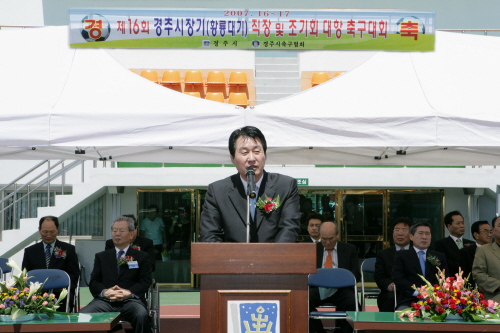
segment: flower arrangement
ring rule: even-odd
[[[279,208],[281,204],[279,195],[273,200],[272,198],[268,197],[264,194],[264,196],[263,197],[258,199],[256,205],[259,209],[260,210],[265,213],[268,214],[275,210]]]
[[[64,251],[60,248],[59,247],[55,247],[53,253],[55,257],[59,259],[60,258],[64,259],[65,257],[66,259],[66,251]]]
[[[42,293],[43,288],[45,283],[33,282],[28,282],[29,278],[26,269],[22,270],[11,260],[6,264],[15,269],[21,272],[17,275],[13,275],[10,281],[0,282],[0,315],[10,315],[12,320],[24,315],[31,314],[37,314],[44,313],[53,318],[55,312],[59,307],[60,302],[67,296],[67,290],[63,288],[58,300],[54,294]]]
[[[133,244],[132,243],[131,247],[136,250],[140,251],[141,249],[139,245]]]
[[[466,321],[476,322],[486,320],[487,318],[500,319],[500,304],[491,300],[485,300],[483,294],[476,290],[469,287],[468,278],[463,278],[461,269],[454,277],[445,277],[444,272],[438,268],[438,284],[433,285],[427,280],[423,276],[419,275],[426,284],[420,287],[413,286],[414,289],[418,291],[418,302],[412,303],[411,308],[403,310],[398,312],[401,318],[408,317],[411,321],[415,318],[429,318],[435,322],[441,322],[445,321],[446,317],[451,314],[460,316]]]
[[[123,265],[127,264],[132,261],[134,261],[133,257],[131,256],[121,256],[117,261],[117,267],[119,267]]]

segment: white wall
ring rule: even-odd
[[[44,26],[43,9],[43,0],[0,0],[0,26],[10,27],[11,26]]]
[[[256,53],[252,50],[222,50],[160,49],[107,49],[106,51],[126,68],[157,68],[180,69],[250,69],[254,69],[255,65],[254,54]],[[189,64],[189,68],[186,68],[186,64]]]

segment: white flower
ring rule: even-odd
[[[65,299],[68,293],[67,289],[65,287],[61,292],[58,299],[56,303],[56,305],[60,303],[63,299]]]
[[[9,260],[7,263],[7,265],[15,269],[16,269],[21,272],[22,271],[19,267],[15,262],[14,260],[10,259]]]
[[[43,284],[39,282],[30,282],[30,290],[28,298],[30,298],[34,295],[38,293],[39,289],[41,289],[43,286]]]

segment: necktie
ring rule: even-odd
[[[332,253],[333,249],[329,249],[331,250],[327,250],[327,256],[325,260],[324,267],[325,268],[333,268]]]
[[[463,247],[463,243],[461,239],[459,237],[456,241],[456,243],[459,249],[462,249]]]
[[[124,255],[124,251],[122,250],[120,250],[117,255],[117,263],[119,259],[120,258]],[[121,266],[118,266],[117,269],[118,269],[118,273],[120,273],[120,270]]]
[[[425,276],[425,267],[426,263],[425,260],[426,260],[425,256],[425,252],[423,251],[419,251],[418,254],[421,268],[422,272],[422,275]]]
[[[252,221],[256,221],[255,220],[256,207],[257,197],[250,199],[250,213]],[[256,191],[258,194],[258,187],[256,187]]]
[[[46,247],[45,252],[45,254],[46,268],[50,267],[49,266],[51,254],[51,244],[48,244]]]

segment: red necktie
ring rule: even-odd
[[[332,259],[332,253],[333,249],[327,250],[328,253],[324,264],[324,268],[333,268]]]

